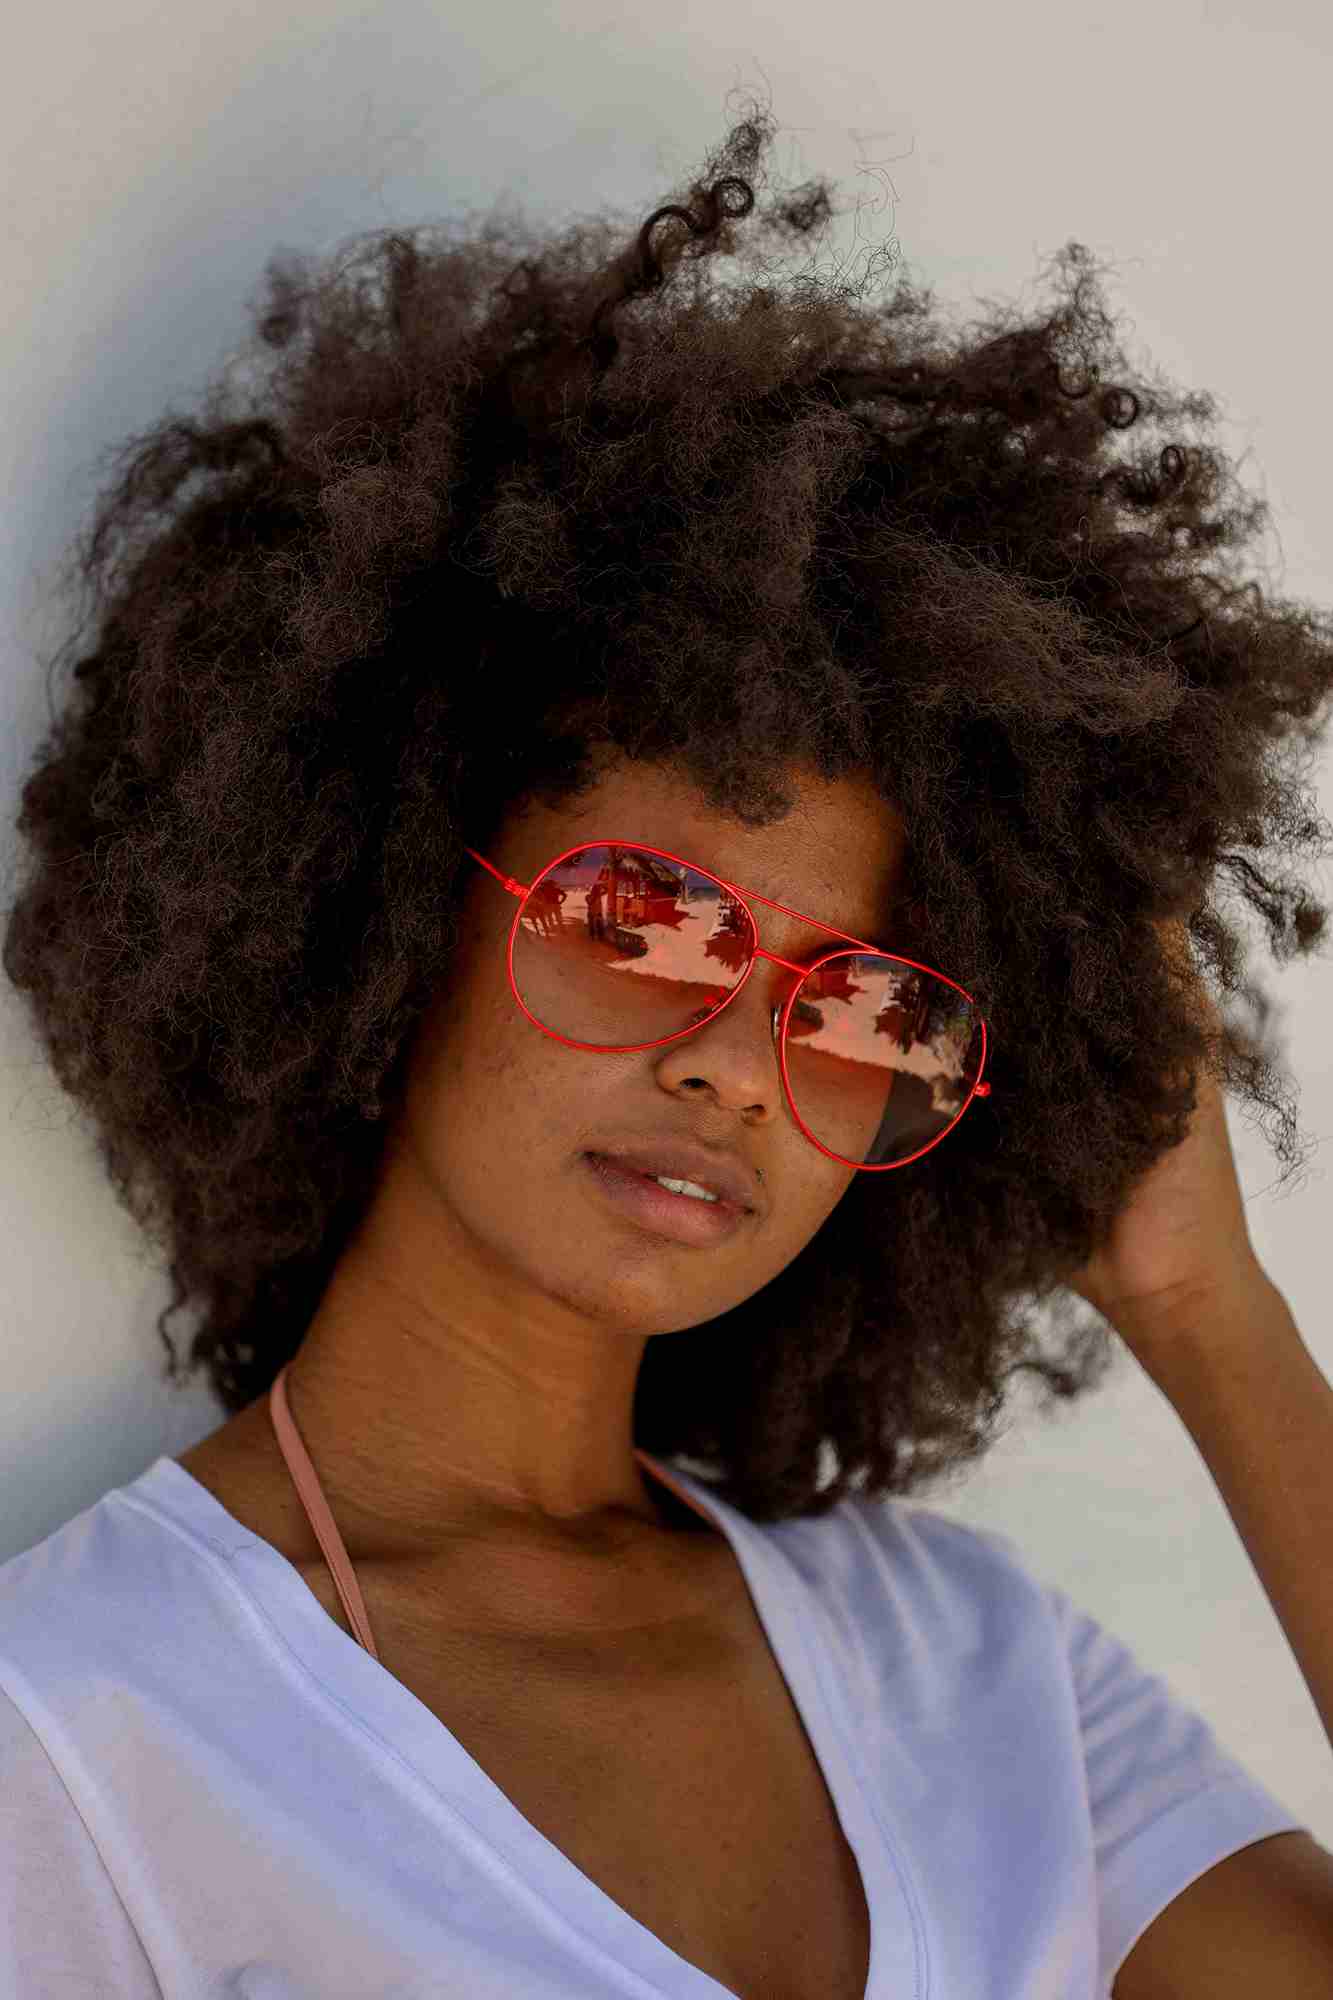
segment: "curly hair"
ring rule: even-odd
[[[1066,1401],[1101,1382],[1115,1353],[1105,1323],[1067,1289],[1138,1177],[1184,1134],[1195,1095],[1181,1068],[1205,1059],[1228,1089],[1275,1115],[1283,1164],[1297,1161],[1295,1116],[1261,1028],[1271,1009],[1218,902],[1229,888],[1261,916],[1277,960],[1312,951],[1328,919],[1292,865],[1329,840],[1301,772],[1329,719],[1333,641],[1328,615],[1267,596],[1235,563],[1268,518],[1218,449],[1199,442],[1113,457],[1111,437],[1143,420],[1205,435],[1215,399],[1136,379],[1116,346],[1089,251],[1072,241],[1054,259],[1061,298],[1025,323],[1011,307],[950,333],[909,279],[877,297],[875,261],[859,283],[779,267],[834,211],[823,179],[756,201],[775,124],[751,106],[678,199],[633,228],[608,217],[543,229],[514,214],[357,236],[323,261],[274,252],[249,310],[252,332],[198,399],[120,446],[68,571],[87,604],[55,658],[80,657],[21,794],[29,867],[9,913],[2,957],[65,1092],[90,1114],[116,1194],[168,1258],[173,1297],[157,1322],[173,1383],[182,1378],[167,1319],[194,1303],[188,1374],[204,1365],[226,1411],[245,1408],[294,1354],[370,1193],[416,1025],[450,966],[469,857],[521,800],[557,805],[590,787],[594,745],[679,768],[720,812],[763,828],[792,808],[791,770],[868,774],[908,829],[898,948],[955,976],[988,1018],[994,1095],[895,1181],[858,1174],[816,1235],[776,1278],[693,1337],[649,1341],[634,1396],[635,1443],[709,1468],[725,1498],[757,1521],[823,1514],[847,1493],[919,1494],[988,1448],[1011,1376],[1029,1372]],[[1154,924],[1185,915],[1196,957],[1258,1020],[1206,1041]]]

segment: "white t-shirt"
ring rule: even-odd
[[[10,2000],[688,2000],[726,2000],[727,1989],[666,1947],[530,1824],[433,1714],[326,1613],[292,1564],[235,1520],[177,1461],[166,1456],[0,1568],[0,1993]],[[1268,1835],[1304,1828],[1119,1641],[1027,1569],[1007,1536],[966,1528],[912,1501],[847,1499],[823,1519],[756,1525],[671,1461],[662,1461],[726,1534],[813,1745],[863,1879],[873,1932],[867,2000],[1105,2000],[1119,1966],[1153,1917],[1216,1861]]]

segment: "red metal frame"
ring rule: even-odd
[[[750,902],[757,902],[834,935],[860,952],[893,958],[927,974],[960,993],[975,1010],[977,1004],[966,990],[933,968],[855,938],[809,916],[741,888],[681,856],[632,840],[605,838],[580,842],[545,864],[529,886],[502,873],[480,853],[465,845],[464,851],[486,868],[507,891],[521,899],[508,935],[507,962],[509,981],[517,1005],[538,1030],[566,1046],[601,1053],[626,1053],[669,1044],[698,1030],[702,1021],[656,1041],[610,1048],[571,1041],[547,1027],[526,1007],[518,991],[513,972],[513,949],[526,898],[549,871],[571,856],[593,847],[610,846],[640,851],[676,862],[728,890],[742,904],[754,935],[750,959],[734,989],[704,1019],[712,1020],[739,995],[760,957],[801,975],[783,1007],[773,1006],[771,1023],[778,1054],[784,1092],[790,1111],[808,1140],[828,1157],[859,1172],[893,1171],[910,1164],[940,1143],[956,1126],[975,1097],[989,1097],[993,1086],[983,1081],[988,1051],[987,1025],[977,1009],[982,1035],[982,1057],[973,1088],[951,1124],[909,1159],[874,1166],[853,1162],[834,1153],[815,1138],[797,1111],[787,1071],[786,1032],[790,1014],[807,976],[846,953],[834,950],[805,965],[786,960],[762,946]]]

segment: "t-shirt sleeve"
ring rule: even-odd
[[[1107,1994],[1121,1965],[1150,1922],[1197,1878],[1230,1854],[1275,1833],[1309,1829],[1223,1747],[1204,1718],[1175,1695],[1162,1677],[1147,1671],[1124,1643],[1053,1585],[1042,1585],[1062,1635],[1076,1696],[1096,1863],[1099,1921],[1100,1991]]]
[[[162,1991],[110,1874],[47,1750],[21,1710],[0,1686],[0,1993],[36,2000],[162,2000]]]

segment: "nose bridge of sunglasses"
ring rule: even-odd
[[[766,983],[770,994],[774,995],[770,1010],[770,1024],[774,1043],[779,1040],[782,1014],[789,1000],[793,998],[806,975],[806,966],[767,949],[756,940],[751,978],[759,979],[763,977],[763,969],[766,963],[773,968]]]
[[[788,1000],[792,998],[806,976],[808,968],[805,964],[787,959],[756,942],[745,985],[757,982],[768,987],[770,1031],[775,1044],[779,1041],[782,1016]],[[739,982],[725,991],[719,989],[713,999],[701,1008],[692,1025],[697,1028],[714,1018],[735,1000],[742,988]],[[775,968],[770,982],[764,982],[763,969],[766,962]]]

